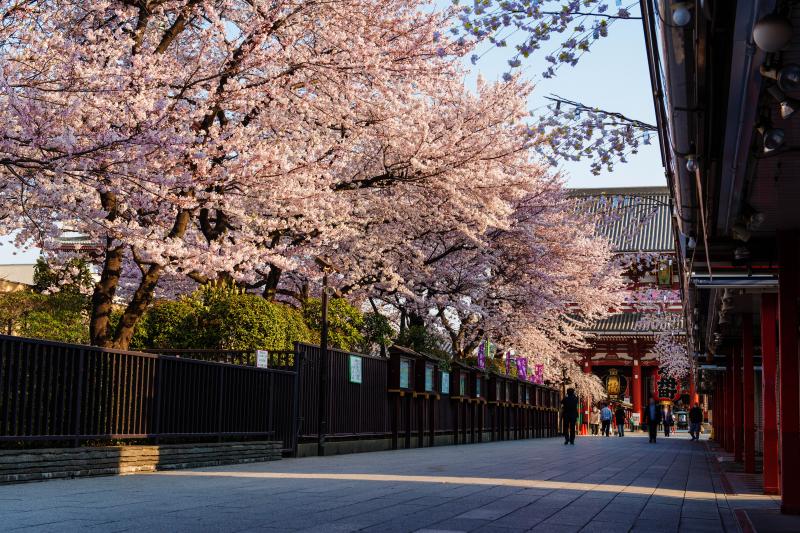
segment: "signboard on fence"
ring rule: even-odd
[[[256,350],[256,364],[257,368],[268,368],[269,354],[267,350]]]
[[[441,371],[441,394],[450,394],[450,371]]]
[[[426,363],[425,368],[425,392],[434,392],[434,366],[430,363]]]
[[[349,379],[350,383],[362,384],[362,357],[355,355],[349,355]]]
[[[403,389],[409,388],[410,363],[411,363],[409,359],[402,358],[400,361],[400,378],[399,387]]]

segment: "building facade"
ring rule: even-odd
[[[659,398],[659,363],[653,348],[658,334],[664,332],[655,325],[664,323],[664,316],[654,317],[651,313],[668,314],[670,322],[681,321],[682,311],[679,295],[679,279],[675,263],[676,258],[674,224],[671,214],[669,192],[666,187],[637,187],[631,188],[582,189],[571,191],[585,207],[594,212],[599,222],[597,232],[611,240],[616,259],[623,266],[626,279],[626,303],[607,317],[596,321],[587,327],[589,346],[579,351],[584,372],[595,374],[603,381],[606,391],[605,397],[584,399],[582,432],[586,431],[586,421],[592,407],[604,402],[623,405],[627,409],[632,423],[637,425],[650,395]],[[652,293],[667,296],[666,300],[656,306],[641,302],[637,295]],[[685,383],[672,398],[660,398],[665,402],[679,399],[681,392],[689,393],[689,386]]]

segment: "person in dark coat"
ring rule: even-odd
[[[649,443],[656,443],[656,439],[658,431],[658,427],[662,419],[662,413],[660,407],[655,403],[655,399],[651,397],[649,401],[649,405],[644,409],[644,423],[648,426],[649,434]]]
[[[665,414],[663,422],[665,437],[669,437],[670,435],[671,429],[674,424],[674,419],[671,408],[668,408]]]
[[[574,445],[574,443],[579,406],[579,401],[573,388],[567,389],[567,395],[561,400],[562,410],[562,418],[564,430],[565,445],[569,444]]]
[[[689,414],[690,429],[689,432],[692,437],[692,440],[698,440],[701,432],[701,426],[703,419],[703,414],[702,410],[696,402],[693,407],[690,409]]]
[[[615,421],[617,428],[617,432],[619,437],[624,437],[624,431],[626,419],[626,414],[624,408],[620,404],[615,411]]]

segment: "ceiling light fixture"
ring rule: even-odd
[[[762,76],[776,81],[781,90],[788,92],[800,90],[800,65],[794,64],[787,64],[779,69],[773,68],[761,67],[761,72]]]
[[[784,129],[761,126],[757,130],[761,135],[762,137],[764,152],[768,153],[779,148],[784,144],[785,138],[785,134]]]
[[[683,27],[687,25],[691,22],[691,13],[688,6],[688,3],[684,2],[673,4],[672,9],[673,9],[672,18],[673,22],[676,26]]]
[[[787,119],[793,115],[800,107],[800,101],[785,95],[776,85],[768,89],[768,91],[779,104],[781,117],[783,119]]]
[[[746,225],[740,222],[736,222],[732,227],[731,232],[733,238],[742,242],[746,242],[750,239],[751,235],[751,231],[747,229]]]
[[[698,165],[696,156],[692,154],[686,156],[686,168],[688,172],[693,173],[697,171]]]
[[[759,20],[755,25],[753,31],[753,38],[757,46],[763,51],[773,53],[780,51],[788,45],[791,40],[792,34],[792,27],[790,22],[785,18],[776,14],[770,14]]]

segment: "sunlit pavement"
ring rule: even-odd
[[[651,445],[641,433],[621,437],[579,437],[574,446],[564,446],[561,439],[530,440],[395,451],[320,458],[289,459],[278,462],[126,476],[54,481],[42,483],[0,486],[0,529],[36,531],[292,531],[498,531],[708,532],[739,531],[732,508],[774,505],[774,498],[725,494],[714,460],[703,442],[691,442],[685,432]]]

